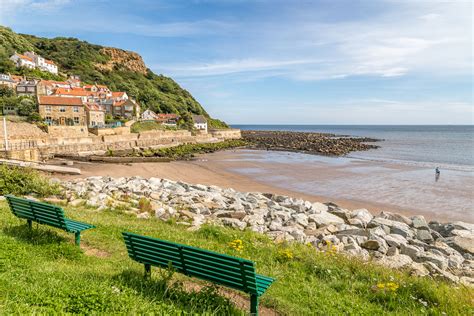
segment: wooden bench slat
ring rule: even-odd
[[[146,255],[141,254],[137,254],[133,256],[133,259],[140,262],[144,264],[150,264],[164,268],[168,268],[170,262],[171,262],[172,268],[178,270],[178,272],[182,273],[183,269],[181,262],[174,260],[167,260],[164,258],[151,257],[147,257]]]
[[[220,258],[219,256],[213,255],[208,255],[204,252],[194,251],[190,249],[184,248],[183,251],[184,254],[194,257],[197,257],[207,261],[215,261],[225,265],[230,265],[236,267],[240,267],[240,261],[236,260],[232,260],[227,257],[224,257]],[[244,262],[244,265],[248,266],[251,270],[253,267],[253,263],[248,264],[247,262]]]
[[[171,255],[163,253],[160,253],[158,256],[157,254],[150,251],[147,251],[142,249],[138,246],[134,246],[134,247],[133,251],[135,255],[139,255],[146,256],[150,258],[164,259],[170,261],[176,261],[181,263],[181,260],[179,256]]]
[[[160,252],[175,256],[179,259],[180,258],[179,249],[177,248],[165,247],[167,248],[160,246],[162,245],[154,245],[150,243],[143,243],[139,242],[141,243],[136,243],[135,247],[138,247],[144,251],[150,250],[152,253],[156,253],[156,249],[160,249]],[[126,239],[126,243],[128,243],[132,246],[133,241],[127,241]]]

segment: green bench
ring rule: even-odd
[[[151,273],[151,266],[155,266],[164,268],[168,268],[170,264],[175,271],[182,273],[188,276],[198,278],[228,287],[250,294],[251,298],[251,306],[250,310],[251,314],[258,315],[258,305],[259,297],[264,294],[268,287],[274,282],[273,278],[260,275],[255,272],[255,267],[252,261],[217,253],[202,249],[144,236],[126,232],[122,232],[123,236],[130,258],[145,265],[145,277],[149,277]]]
[[[95,226],[65,218],[63,209],[61,207],[46,203],[38,202],[22,198],[16,197],[12,195],[6,195],[8,203],[13,214],[19,218],[26,219],[29,227],[31,230],[33,221],[42,224],[47,225],[65,230],[67,232],[75,234],[75,243],[78,247],[80,244],[80,235],[82,231],[95,227]]]

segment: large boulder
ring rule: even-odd
[[[341,224],[345,221],[341,218],[328,212],[322,212],[320,213],[307,215],[310,222],[314,222],[319,226],[317,227],[326,226],[332,224]]]
[[[354,219],[359,220],[362,224],[363,226],[367,226],[368,223],[372,220],[373,216],[367,209],[356,209],[351,212],[351,218]]]
[[[409,256],[402,254],[396,254],[398,255],[389,256],[385,256],[380,259],[382,260],[376,261],[379,263],[383,265],[391,268],[398,269],[406,267],[411,265],[413,261]]]
[[[474,255],[474,236],[470,237],[453,236],[446,240],[447,244],[453,248],[457,250],[462,254],[467,254]]]

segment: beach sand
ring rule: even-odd
[[[99,163],[74,163],[82,172],[81,176],[54,175],[61,179],[68,179],[95,176],[128,177],[134,176],[163,178],[191,183],[197,183],[235,189],[244,192],[260,192],[281,194],[316,202],[332,202],[349,209],[365,208],[375,214],[383,210],[409,215],[423,214],[427,219],[445,221],[462,220],[474,223],[472,199],[473,179],[472,174],[458,174],[453,171],[443,171],[440,181],[435,182],[433,171],[418,167],[344,158],[335,158],[284,152],[273,152],[245,150],[219,152],[200,156],[192,161],[179,161],[167,163],[103,164]]]

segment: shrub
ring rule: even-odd
[[[35,170],[24,168],[13,167],[2,165],[0,168],[0,195],[12,194],[17,195],[23,195],[34,194],[41,197],[60,194],[61,192],[59,185],[50,183],[47,179],[43,177]]]

